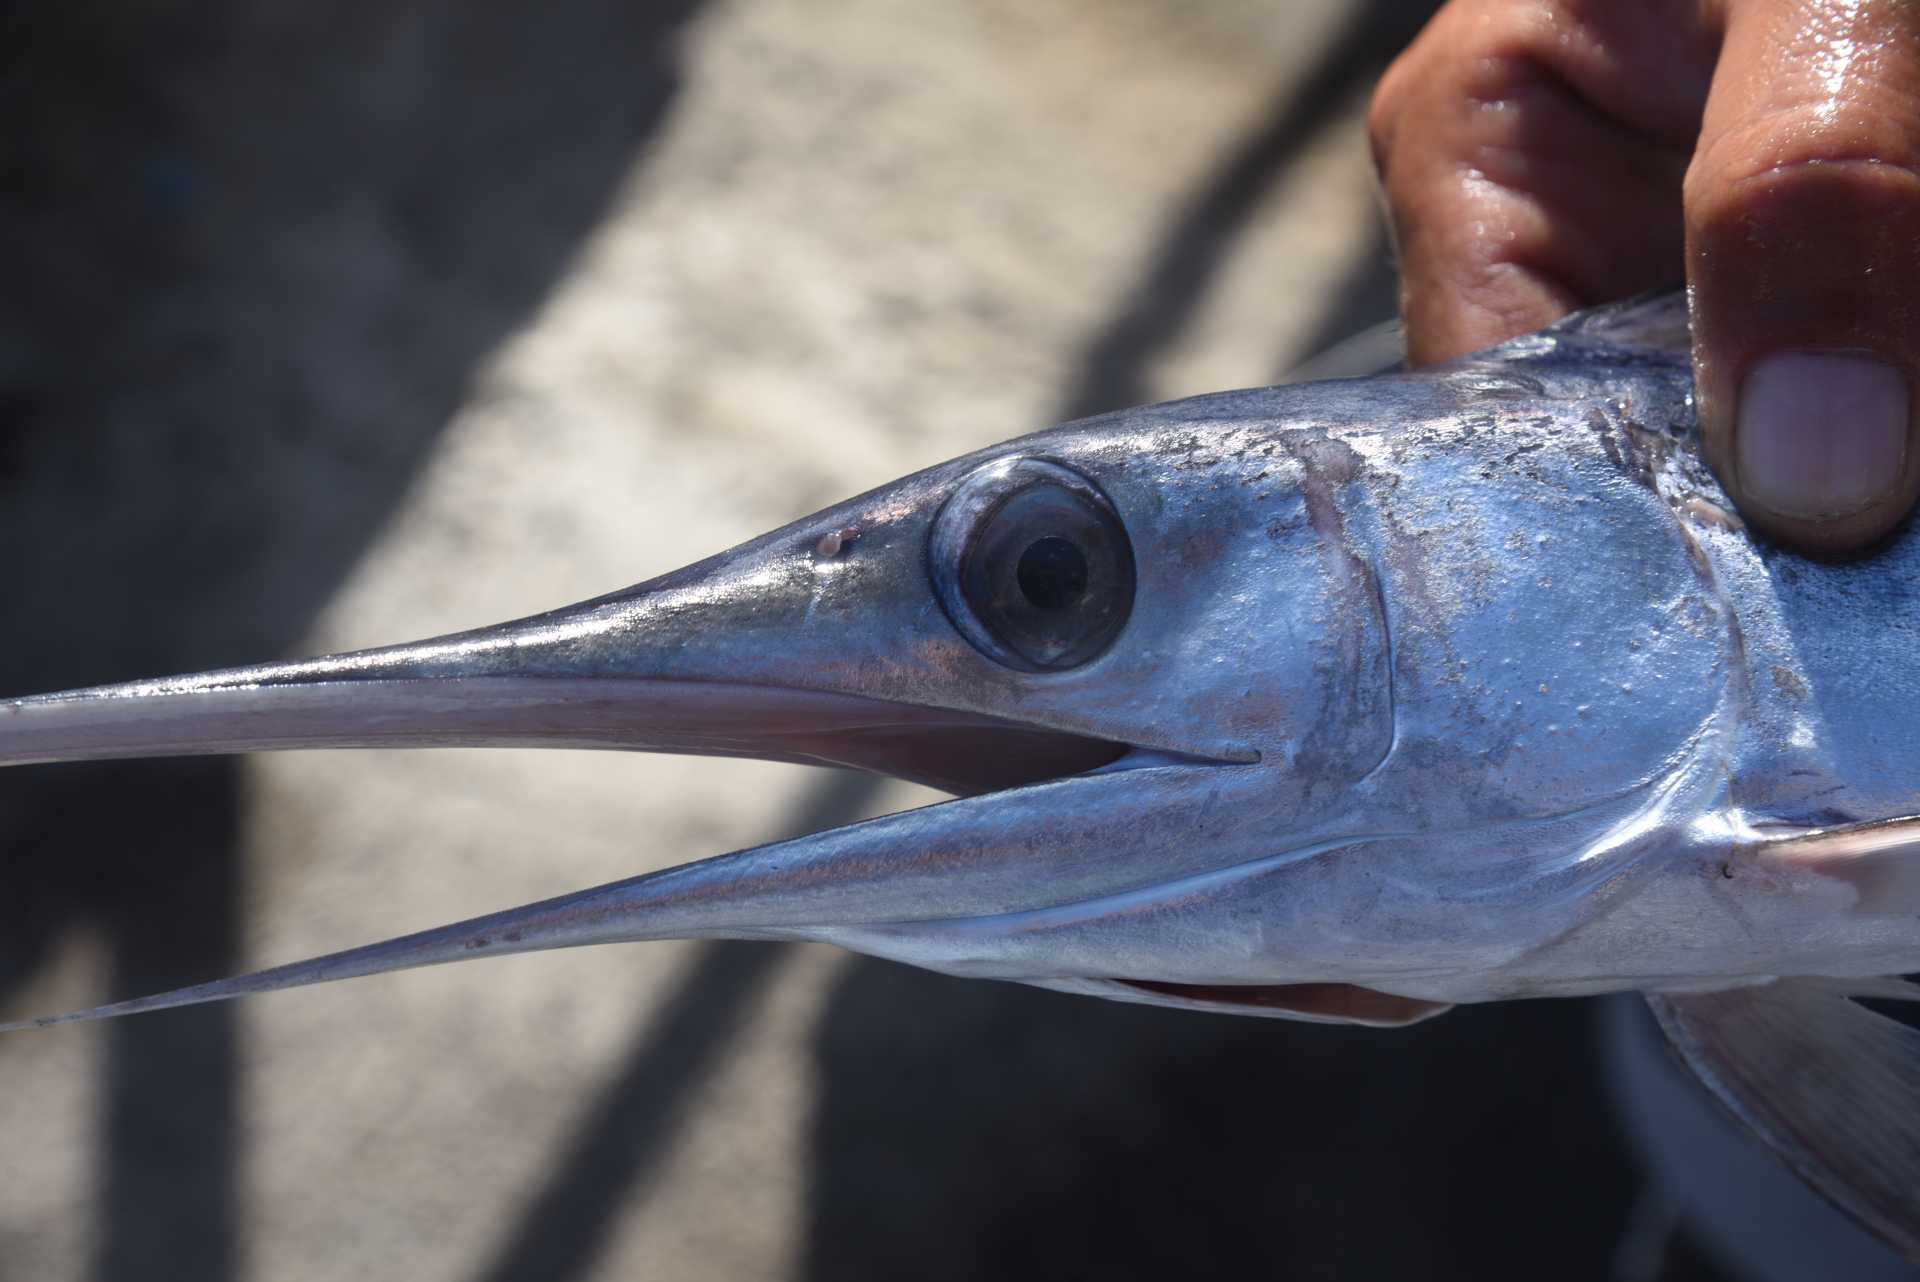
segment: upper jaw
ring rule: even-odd
[[[318,747],[531,745],[720,755],[856,767],[970,795],[1086,773],[1142,749],[1203,759],[1250,761],[1257,752],[1194,730],[1205,721],[1145,705],[1156,674],[1130,660],[1116,676],[1105,658],[1073,673],[1036,675],[1006,671],[973,649],[942,616],[927,577],[925,548],[940,483],[913,477],[900,486],[844,504],[697,565],[629,590],[531,618],[419,643],[0,702],[0,763]]]
[[[648,602],[638,609],[591,603],[563,612],[426,642],[280,664],[259,665],[0,701],[0,764],[309,748],[456,746],[584,747],[759,759],[858,768],[968,796],[1081,774],[1114,764],[1136,749],[1178,750],[1064,728],[1045,719],[981,710],[962,698],[942,702],[936,683],[917,701],[886,691],[836,689],[801,657],[784,673],[777,664],[736,662],[738,643],[722,642],[707,656],[690,655],[687,603]],[[666,613],[678,625],[666,632],[647,626],[652,613]]]

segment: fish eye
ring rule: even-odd
[[[1135,587],[1134,559],[1127,533],[1111,503],[1091,481],[1064,466],[1038,459],[1012,458],[989,463],[966,478],[936,516],[929,546],[931,576],[946,614],[974,646],[1004,665],[1028,672],[1060,671],[1084,664],[1103,652],[1120,632],[1130,613]]]

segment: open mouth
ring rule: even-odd
[[[357,654],[0,702],[0,763],[310,747],[521,745],[618,748],[849,766],[934,785],[961,799],[713,858],[304,962],[76,1013],[90,1020],[481,956],[662,938],[823,938],[839,926],[976,918],[1078,901],[1174,871],[1211,798],[1194,780],[1232,762],[1038,726],[992,715],[843,694],[725,681],[490,672],[468,652],[458,673],[427,673],[418,651]]]
[[[924,784],[958,796],[975,796],[1086,774],[1114,765],[1136,750],[1132,745],[983,715],[837,696],[820,696],[814,718],[804,727],[796,727],[785,743],[784,759],[813,764],[844,766]],[[763,736],[751,755],[765,757],[770,743]]]
[[[0,701],[0,764],[306,748],[489,746],[588,748],[735,757],[854,768],[936,787],[959,799],[711,858],[324,957],[80,1013],[81,1019],[125,1014],[476,957],[602,943],[674,938],[829,938],[834,930],[991,918],[1081,901],[1197,869],[1213,852],[1196,834],[1217,802],[1214,767],[1258,761],[1253,751],[1190,753],[1113,689],[1111,710],[1083,698],[1070,718],[1046,710],[1062,701],[1037,685],[1091,658],[1061,641],[1062,629],[1000,621],[1026,662],[983,679],[943,632],[921,653],[916,539],[891,550],[877,534],[862,541],[870,560],[911,556],[907,564],[856,571],[841,557],[825,581],[770,542],[624,594],[469,633],[380,649]],[[1071,597],[1080,580],[1048,560],[1025,588],[1034,608]],[[1067,610],[1106,645],[1125,611]],[[853,652],[869,633],[882,637],[865,663]],[[1112,738],[1080,728],[1114,726]]]

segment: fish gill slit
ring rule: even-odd
[[[1396,755],[1401,739],[1401,726],[1396,688],[1398,639],[1393,626],[1380,568],[1374,558],[1355,556],[1355,560],[1364,567],[1368,586],[1380,623],[1384,654],[1387,712],[1389,721],[1387,742],[1380,756],[1364,773],[1357,782],[1365,783],[1381,772]]]

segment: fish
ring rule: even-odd
[[[942,972],[1182,1009],[1391,1028],[1436,1018],[1459,1003],[1640,991],[1683,1061],[1806,1181],[1909,1257],[1920,1260],[1920,1034],[1887,1012],[1920,994],[1903,976],[1920,971],[1920,736],[1905,713],[1920,697],[1920,537],[1909,527],[1849,561],[1804,558],[1747,530],[1700,453],[1685,297],[1668,293],[1587,310],[1543,330],[1433,368],[1208,395],[1083,419],[936,465],[640,586],[521,620],[417,643],[0,701],[0,764],[323,747],[539,745],[736,756],[865,770],[938,787],[954,800],[704,860],[362,947],[0,1028],[7,1032],[144,1012],[453,961],[555,948],[661,939],[810,940]]]

